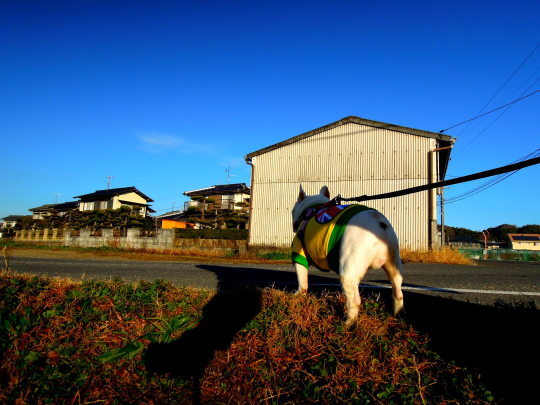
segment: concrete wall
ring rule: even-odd
[[[41,244],[76,247],[110,247],[144,249],[189,249],[223,251],[237,251],[244,252],[248,243],[243,240],[205,239],[193,239],[175,238],[175,229],[158,229],[155,236],[144,236],[139,228],[127,229],[127,233],[122,236],[115,235],[114,229],[104,229],[97,233],[89,229],[82,229],[78,231],[50,229],[29,231],[16,231],[15,241],[38,243]]]
[[[127,236],[114,236],[114,229],[104,229],[100,231],[101,235],[92,235],[92,229],[82,229],[77,232],[69,230],[65,232],[64,239],[64,246],[84,247],[101,247],[138,248],[163,249],[168,249],[174,247],[174,230],[159,229],[154,237],[141,236],[141,230],[137,228],[127,229]]]

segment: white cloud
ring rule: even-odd
[[[185,144],[185,140],[177,137],[167,135],[151,134],[143,135],[138,138],[143,142],[143,144],[149,145],[158,148],[174,148]]]
[[[139,144],[139,149],[153,153],[171,152],[186,154],[192,154],[201,153],[207,155],[214,155],[219,148],[213,145],[192,142],[182,137],[156,133],[151,133],[147,134],[139,135],[140,146]]]

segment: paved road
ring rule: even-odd
[[[86,278],[103,279],[121,278],[129,281],[166,279],[178,286],[184,286],[215,289],[223,289],[241,286],[272,286],[293,290],[296,286],[296,277],[291,265],[224,264],[120,260],[47,258],[20,257],[20,255],[11,259],[11,264],[15,271],[43,275],[67,277],[77,280]],[[499,300],[506,302],[535,302],[536,306],[540,307],[540,265],[533,264],[501,263],[491,262],[475,266],[424,264],[406,264],[404,268],[404,291],[418,293],[474,303],[489,304]],[[381,291],[388,288],[389,284],[382,270],[371,270],[360,285],[365,292]],[[314,288],[339,288],[339,281],[335,273],[327,273],[314,269],[310,273],[310,286]]]

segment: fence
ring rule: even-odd
[[[509,261],[532,262],[540,262],[540,251],[519,250],[505,249],[459,249],[460,252],[467,257],[478,260],[488,260]]]
[[[53,245],[62,245],[64,242],[64,229],[41,229],[39,230],[26,230],[16,231],[15,241],[22,241],[37,242],[42,244]]]
[[[150,232],[136,228],[124,230],[105,229],[99,230],[86,229],[74,230],[50,229],[16,231],[15,241],[36,243],[50,245],[80,247],[109,247],[143,249],[192,249],[227,251],[245,251],[247,244],[246,240],[206,239],[193,238],[191,239],[175,237],[175,229],[159,229]]]

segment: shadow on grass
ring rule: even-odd
[[[540,323],[540,312],[532,301],[528,304],[518,303],[514,304],[500,302],[489,306],[454,300],[434,295],[404,291],[406,312],[401,318],[419,331],[429,336],[432,350],[448,361],[455,361],[456,364],[480,375],[486,387],[505,403],[518,404],[537,402],[537,376],[536,367],[539,361],[537,328]],[[360,293],[364,297],[374,294],[380,294],[390,309],[391,295],[390,289],[378,290],[365,289]]]
[[[255,268],[236,268],[227,266],[207,265],[199,265],[199,269],[215,273],[218,279],[217,293],[204,308],[202,320],[194,329],[187,331],[178,339],[172,343],[162,344],[151,344],[147,349],[144,357],[147,370],[152,373],[161,374],[167,374],[189,380],[193,382],[193,403],[200,403],[200,391],[199,382],[203,375],[206,368],[214,355],[215,351],[227,349],[238,332],[251,320],[257,316],[261,309],[261,287],[273,287],[288,291],[296,290],[296,274],[291,272],[267,270]],[[324,281],[329,282],[325,277],[318,277]]]
[[[145,360],[148,371],[159,374],[166,374],[192,381],[193,397],[193,403],[200,403],[200,389],[199,382],[202,377],[207,366],[217,350],[226,350],[239,330],[259,313],[261,306],[261,291],[256,289],[228,291],[221,291],[213,297],[204,309],[202,319],[195,329],[186,331],[178,340],[167,344],[151,344],[145,354]]]
[[[404,291],[406,313],[402,318],[416,329],[429,335],[432,349],[443,357],[480,374],[487,387],[507,403],[527,403],[536,396],[536,371],[538,357],[536,328],[540,320],[540,313],[534,306],[505,304],[487,306],[457,301],[440,296]],[[261,287],[270,287],[293,292],[296,288],[296,276],[294,272],[210,265],[199,265],[199,269],[215,273],[218,279],[218,291],[204,309],[202,320],[195,329],[185,332],[177,341],[167,344],[154,344],[149,347],[145,355],[147,370],[159,374],[167,374],[193,380],[194,403],[199,403],[200,389],[198,384],[216,350],[227,350],[236,334],[261,311]],[[312,289],[313,291],[340,289],[338,281],[334,278],[310,274],[310,283],[320,283],[326,286]],[[378,294],[391,309],[391,291],[387,289],[365,288],[360,290],[362,298]]]

